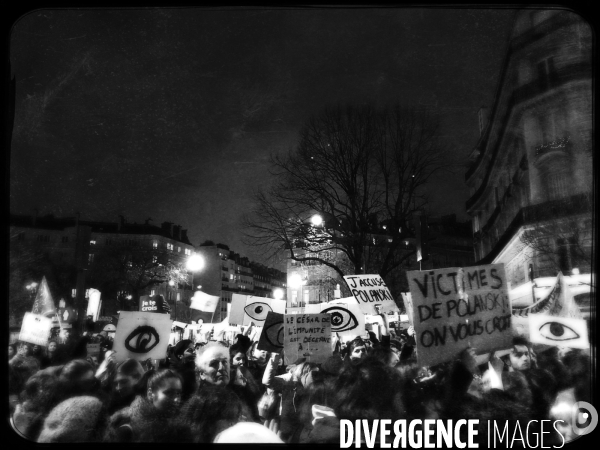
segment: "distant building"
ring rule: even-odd
[[[468,214],[472,217],[476,260],[480,263],[504,263],[514,304],[533,302],[531,278],[540,286],[547,284],[547,278],[556,276],[559,269],[567,276],[578,301],[589,301],[590,259],[581,254],[591,255],[592,155],[592,35],[590,26],[574,13],[564,10],[529,9],[517,12],[494,103],[488,115],[480,113],[481,137],[470,157],[465,179],[471,193],[466,205]],[[535,298],[545,291],[540,289]]]
[[[213,322],[221,322],[228,314],[228,304],[231,304],[233,294],[236,293],[261,297],[274,298],[274,290],[282,288],[283,299],[285,299],[286,274],[276,269],[267,267],[251,261],[247,258],[231,251],[227,245],[219,243],[215,244],[211,241],[207,241],[196,248],[197,253],[203,257],[205,262],[204,268],[194,276],[195,286],[202,285],[201,290],[210,295],[218,296],[220,300],[213,318]]]
[[[171,262],[184,265],[186,260],[193,252],[194,248],[187,238],[187,230],[166,221],[159,227],[151,225],[147,222],[143,224],[127,223],[122,215],[118,222],[98,222],[81,220],[77,223],[77,218],[55,218],[52,214],[43,217],[10,215],[10,244],[13,250],[20,251],[32,249],[47,255],[51,263],[71,264],[86,270],[93,265],[97,254],[108,247],[125,244],[136,250],[154,253],[157,261]],[[162,294],[170,304],[173,318],[176,300],[182,301],[181,305],[189,304],[192,293],[191,285],[184,283],[171,286],[166,282],[143,289],[138,295],[149,295]],[[102,316],[115,314],[120,305],[118,301],[111,302],[103,301]],[[71,299],[75,297],[75,279],[70,294]],[[185,312],[186,307],[180,307],[179,316]],[[120,295],[126,296],[131,293],[122,291]]]

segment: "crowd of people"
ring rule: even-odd
[[[249,338],[249,330],[237,336],[230,346],[218,336],[204,344],[184,339],[169,348],[163,360],[118,359],[106,334],[70,335],[64,342],[50,341],[46,347],[34,346],[23,342],[9,345],[10,422],[16,432],[27,439],[44,443],[70,442],[309,443],[329,443],[340,445],[340,420],[406,419],[480,419],[476,441],[485,448],[488,437],[487,420],[527,423],[533,420],[564,420],[545,440],[546,445],[558,445],[573,438],[569,406],[578,401],[590,401],[590,356],[586,351],[553,347],[534,350],[526,339],[515,336],[510,352],[500,358],[493,353],[483,365],[477,365],[476,349],[468,348],[447,362],[430,367],[420,367],[417,363],[413,329],[397,334],[382,313],[380,339],[370,331],[368,339],[359,336],[345,343],[336,336],[332,356],[319,364],[302,359],[286,362],[284,355],[259,350],[257,343]],[[87,355],[87,343],[100,343],[100,354],[96,357]]]

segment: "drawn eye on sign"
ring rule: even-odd
[[[340,306],[335,306],[322,310],[321,313],[327,313],[331,314],[331,332],[339,332],[351,330],[357,328],[358,324],[358,320],[352,312],[347,309]]]
[[[273,311],[271,307],[268,303],[256,301],[247,305],[244,310],[247,315],[251,318],[258,321],[263,321],[266,319],[268,312]]]
[[[160,338],[158,333],[154,327],[147,325],[142,325],[134,329],[127,337],[124,343],[126,349],[134,353],[146,353],[156,347],[160,341]]]
[[[557,322],[546,322],[539,328],[539,332],[544,338],[556,341],[566,341],[580,338],[579,334],[572,329],[568,326],[564,324]]]
[[[283,321],[279,322],[275,322],[266,327],[264,331],[266,334],[266,338],[269,343],[270,344],[275,347],[282,348],[284,347],[284,328]]]

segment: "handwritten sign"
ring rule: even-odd
[[[375,307],[379,305],[379,312],[396,311],[397,307],[393,298],[383,279],[379,275],[376,274],[372,275],[355,275],[343,276],[353,295],[356,299],[362,311],[366,314],[379,314]]]
[[[286,300],[278,300],[269,298],[254,296],[232,294],[232,304],[229,318],[229,322],[236,325],[247,326],[252,322],[258,327],[262,327],[269,312],[275,312],[281,314],[285,314]],[[245,302],[242,304],[242,299]]]
[[[269,352],[275,352],[279,353],[283,350],[284,344],[284,314],[275,313],[271,311],[269,311],[265,320],[257,347],[260,350],[265,350]]]
[[[48,318],[41,315],[26,312],[23,319],[22,324],[21,331],[19,335],[19,340],[21,341],[30,343],[36,345],[47,346],[52,326],[52,318]]]
[[[291,364],[299,358],[305,358],[309,362],[322,363],[332,355],[331,332],[331,314],[293,314],[284,316],[284,353],[286,364]]]
[[[530,342],[535,343],[572,348],[588,349],[590,345],[588,338],[587,322],[583,319],[570,318],[544,314],[532,314],[528,316],[529,324],[529,330]]]
[[[331,329],[332,333],[338,333],[342,342],[348,341],[365,334],[365,315],[354,297],[338,299],[325,303],[307,305],[304,312],[308,314],[315,313],[320,313],[331,314]]]
[[[169,315],[150,312],[137,312],[121,311],[115,335],[113,348],[119,361],[131,358],[138,360],[155,359],[164,359],[168,345],[172,322]]]
[[[476,348],[479,353],[510,347],[512,339],[511,328],[511,309],[503,263],[464,268],[450,268],[422,271],[407,271],[413,308],[412,315],[416,336],[418,365],[428,366],[453,359],[461,351],[470,346]]]

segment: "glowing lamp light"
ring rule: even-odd
[[[168,284],[171,286],[174,286],[175,284],[176,283],[172,280],[169,280]]]
[[[281,300],[283,297],[283,290],[279,288],[278,288],[273,291],[273,295],[274,299]]]
[[[188,258],[186,265],[187,269],[193,272],[201,270],[204,266],[204,258],[201,256],[195,253]]]
[[[302,285],[303,283],[301,275],[297,273],[293,273],[289,278],[288,281],[288,285],[293,289],[299,289]]]
[[[316,214],[311,217],[311,222],[313,226],[320,226],[323,222],[322,218],[320,215]]]

